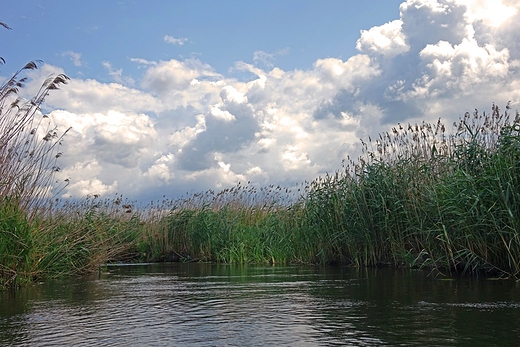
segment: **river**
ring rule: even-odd
[[[111,266],[90,278],[47,281],[12,291],[0,291],[0,346],[298,346],[520,346],[520,282],[477,278],[449,279],[420,270],[400,269],[359,269],[335,266],[245,266],[190,263],[165,263]]]

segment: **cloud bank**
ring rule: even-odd
[[[112,63],[102,62],[113,79],[113,84],[78,78],[46,99],[51,118],[60,129],[73,128],[65,140],[59,179],[70,178],[70,184],[63,193],[68,198],[94,194],[109,195],[118,192],[136,199],[152,199],[164,196],[174,197],[184,193],[223,188],[247,181],[260,185],[278,184],[293,185],[339,169],[342,159],[359,154],[359,140],[386,130],[398,122],[434,121],[441,116],[447,124],[472,109],[489,110],[493,102],[504,107],[509,100],[516,109],[520,98],[520,44],[517,39],[520,22],[520,4],[513,0],[408,0],[400,5],[400,18],[361,32],[356,47],[359,53],[346,60],[327,58],[317,60],[312,69],[284,71],[276,67],[275,56],[286,49],[271,54],[260,51],[255,52],[251,62],[238,62],[231,68],[255,76],[245,81],[219,74],[209,65],[196,59],[149,61],[136,57],[132,61],[145,71],[140,81],[133,81]],[[63,73],[59,67],[46,65],[32,75],[35,85],[51,73]],[[166,42],[182,45],[184,39],[165,36]]]

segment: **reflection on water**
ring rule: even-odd
[[[139,265],[110,267],[109,272],[90,279],[54,281],[0,294],[0,346],[267,346],[325,346],[329,345],[374,346],[474,346],[520,346],[520,284],[513,281],[496,281],[473,279],[441,280],[421,271],[386,269],[356,269],[337,267],[303,267],[235,266],[208,264],[143,264]]]

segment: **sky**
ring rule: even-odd
[[[389,130],[397,124],[443,121],[447,126],[474,109],[489,112],[494,102],[503,110],[509,101],[515,111],[520,101],[520,3],[516,0],[343,0],[187,1],[115,1],[17,0],[3,6],[0,20],[13,30],[0,29],[0,55],[7,62],[0,67],[0,79],[5,79],[31,60],[42,59],[39,69],[26,72],[29,79],[21,94],[29,99],[48,76],[63,73],[70,77],[69,83],[48,96],[43,109],[60,132],[71,127],[65,138],[57,179],[70,182],[60,193],[64,198],[98,194],[107,198],[119,193],[129,198],[144,201],[230,187],[249,181],[254,186],[280,185],[291,187],[340,169],[342,160],[360,155],[361,140]]]

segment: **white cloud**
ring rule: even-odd
[[[471,22],[476,21],[483,21],[484,24],[491,27],[498,27],[518,13],[517,1],[515,0],[502,1],[490,0],[459,0],[458,2],[467,6],[467,10],[466,14],[467,20]]]
[[[163,155],[152,164],[144,174],[144,176],[150,178],[152,182],[157,182],[159,186],[163,184],[168,184],[171,180],[175,178],[175,174],[172,169],[174,161],[174,155],[170,153]]]
[[[104,83],[91,79],[79,79],[73,78],[58,91],[51,93],[46,100],[46,106],[58,109],[64,109],[71,112],[78,113],[88,113],[105,112],[108,110],[114,110],[124,112],[161,112],[164,108],[162,101],[149,93],[117,83]],[[34,81],[27,85],[27,96],[32,96],[37,92],[44,80],[50,76],[66,73],[63,69],[46,64],[39,69],[30,71],[27,75]]]
[[[137,63],[144,66],[151,66],[149,65],[156,66],[157,64],[157,62],[153,61],[149,61],[145,59],[139,58],[131,58],[130,61]]]
[[[189,60],[181,61],[173,59],[168,61],[162,61],[153,65],[147,69],[142,81],[142,86],[155,94],[164,95],[172,92],[181,91],[190,86],[190,83],[195,82],[191,85],[196,85],[195,81],[199,78],[203,78],[220,77],[210,66],[197,60]]]
[[[415,85],[415,90],[409,93],[412,97],[427,96],[422,94],[426,91],[435,96],[453,92],[462,93],[471,89],[471,87],[478,85],[483,86],[486,82],[501,81],[505,80],[510,70],[509,57],[509,51],[505,48],[498,52],[492,45],[479,46],[474,39],[464,39],[459,45],[452,45],[446,41],[441,41],[434,45],[428,45],[420,52],[419,56],[424,63],[428,73],[427,77],[417,81]]]
[[[61,175],[72,178],[65,195],[112,194],[116,191],[140,198],[178,195],[184,192],[222,188],[249,180],[259,185],[300,183],[339,168],[346,156],[356,157],[360,149],[359,138],[372,137],[396,124],[443,118],[449,124],[469,109],[488,110],[493,102],[504,106],[509,100],[520,104],[520,46],[517,39],[520,3],[509,0],[408,0],[401,5],[399,19],[361,32],[357,45],[359,53],[346,60],[330,57],[317,60],[311,69],[286,71],[274,66],[274,56],[257,50],[252,63],[238,61],[233,68],[250,73],[253,77],[245,82],[219,74],[209,65],[195,59],[159,61],[132,59],[143,71],[143,78],[132,87],[120,70],[114,69],[110,63],[104,64],[116,83],[103,83],[93,80],[72,79],[69,84],[49,97],[47,107],[54,108],[50,118],[62,129],[73,126],[65,141]],[[45,65],[37,72],[30,72],[35,81],[40,81],[51,73],[61,73],[59,68]],[[37,90],[38,82],[29,85],[29,91]]]
[[[219,108],[216,106],[215,106],[211,108],[210,114],[217,118],[221,119],[225,121],[229,121],[230,122],[236,120],[236,117],[227,111],[223,111]]]
[[[400,20],[395,20],[386,24],[366,30],[361,30],[361,37],[357,42],[356,47],[361,53],[383,55],[390,58],[402,53],[407,52],[410,48],[406,42],[405,36],[402,31],[402,26],[403,22]]]
[[[64,141],[68,144],[73,143],[80,143],[84,146],[71,146],[66,148],[64,161],[79,161],[75,158],[87,157],[89,159],[94,158],[99,162],[109,163],[126,168],[131,168],[137,166],[145,155],[153,155],[153,148],[158,135],[150,118],[144,114],[124,113],[116,111],[107,111],[106,113],[78,114],[56,109],[49,115],[53,120],[62,129],[72,128]]]
[[[221,98],[224,103],[236,103],[238,104],[247,103],[247,97],[232,86],[228,85],[221,89],[220,96]],[[264,78],[260,78],[261,81]]]
[[[181,46],[189,40],[186,38],[177,38],[173,36],[167,35],[164,36],[164,41],[170,44],[176,45],[180,45]]]
[[[70,181],[69,185],[66,187],[66,191],[63,195],[63,197],[83,197],[89,195],[107,195],[116,193],[118,188],[118,181],[113,181],[109,184],[104,183],[98,178],[95,177],[102,173],[102,169],[97,160],[93,159],[93,160],[81,162],[77,162],[67,168],[67,173],[60,172],[62,173],[58,174],[62,177],[73,177]]]

